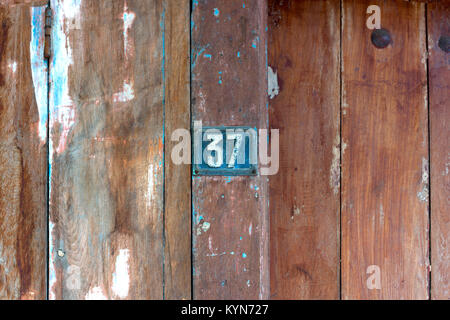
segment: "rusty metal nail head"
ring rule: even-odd
[[[373,44],[375,47],[380,49],[385,48],[391,43],[392,43],[392,39],[389,31],[383,28],[379,29],[374,29],[371,35],[371,40]]]

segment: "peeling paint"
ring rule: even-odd
[[[348,146],[348,144],[344,141],[342,141],[342,155],[344,155],[346,150]]]
[[[10,62],[8,65],[9,70],[10,69],[13,74],[15,74],[17,70],[17,63],[16,61],[12,61],[14,62]],[[30,51],[31,49],[31,42],[30,44]]]
[[[210,229],[210,223],[205,221],[203,221],[200,226],[197,227],[197,230],[196,235],[199,236],[202,234],[202,230],[204,234],[205,233]]]
[[[337,135],[333,144],[332,151],[332,162],[330,168],[330,181],[329,181],[331,189],[336,196],[339,192],[340,184],[340,147],[339,149],[340,143],[340,139],[339,135]]]
[[[55,150],[53,144],[53,139],[49,139],[50,159],[50,163],[49,170],[51,170],[51,163],[53,163],[53,152],[60,153],[64,151],[67,143],[66,139],[75,121],[75,113],[74,104],[69,94],[69,89],[68,78],[69,70],[73,64],[72,49],[71,50],[70,40],[67,35],[73,26],[73,21],[80,21],[79,15],[81,4],[81,0],[68,0],[64,1],[58,0],[51,0],[51,6],[54,10],[52,33],[52,57],[50,73],[51,88],[50,89],[50,112],[52,115],[50,125],[53,129],[58,126],[54,123],[59,121],[62,126],[62,130],[60,131],[59,144]]]
[[[51,300],[55,300],[56,298],[54,290],[55,290],[56,278],[55,262],[54,251],[54,239],[53,235],[54,227],[54,223],[51,221],[49,221],[48,231],[49,235],[49,281],[48,279],[49,285],[49,299]]]
[[[210,223],[206,222],[203,222],[202,227],[201,227],[203,231],[203,232],[207,232],[208,231],[210,227]]]
[[[129,264],[129,249],[121,249],[117,257],[116,256],[115,270],[113,274],[112,283],[113,281],[112,288],[113,292],[120,298],[126,298],[128,295],[130,283]]]
[[[252,40],[252,48],[256,48],[255,49],[257,48],[257,44],[259,43],[259,37],[257,36],[256,38]]]
[[[130,30],[135,18],[135,14],[128,9],[127,3],[125,0],[124,5],[124,11],[122,17],[123,23],[123,27],[124,49],[124,54],[126,59],[127,59],[134,54],[134,48],[132,43],[130,42],[129,37],[129,30]]]
[[[429,177],[428,168],[428,160],[424,158],[422,158],[422,181],[421,179],[422,190],[417,193],[417,196],[420,202],[428,202],[429,193],[428,182]]]
[[[39,117],[38,134],[41,142],[44,143],[47,139],[48,102],[48,68],[46,60],[44,58],[44,48],[45,36],[44,31],[45,11],[45,7],[30,7],[31,23],[30,57],[31,70],[35,96],[38,109]],[[15,73],[17,69],[17,63],[13,62],[10,66],[13,73]]]
[[[56,150],[58,154],[62,153],[65,150],[69,133],[75,122],[75,112],[73,106],[60,106],[56,112],[56,120],[61,126],[60,131],[59,144]]]
[[[122,90],[121,91],[114,94],[113,97],[113,101],[116,102],[127,102],[133,100],[135,96],[134,95],[134,91],[132,82],[131,84],[126,81],[124,81]]]
[[[85,300],[107,300],[107,298],[104,294],[101,288],[97,286],[98,287],[94,287],[89,290],[85,297]]]
[[[300,216],[301,212],[301,208],[297,207],[296,203],[295,205],[294,203],[292,210],[293,215],[291,215],[291,218],[293,221],[294,217],[295,216]],[[303,209],[303,206],[302,207]]]
[[[268,94],[270,98],[271,99],[272,99],[279,94],[279,89],[277,72],[274,72],[273,70],[269,65],[268,68]]]

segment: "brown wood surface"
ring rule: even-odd
[[[163,299],[163,240],[164,220],[163,195],[164,139],[163,134],[164,94],[163,43],[166,17],[163,1],[113,1],[83,0],[78,7],[76,2],[53,0],[51,4],[54,11],[53,35],[53,58],[51,66],[51,100],[50,104],[51,138],[50,159],[51,163],[50,224],[50,299]]]
[[[0,5],[5,6],[7,6],[11,8],[17,6],[27,6],[25,7],[34,6],[46,6],[48,2],[48,0],[0,0]]]
[[[190,65],[189,61],[190,17],[190,0],[167,0],[165,4],[165,81],[166,85],[165,104],[165,227],[165,239],[164,290],[166,299],[189,299],[191,295],[191,176],[190,165],[175,165],[171,159],[171,151],[176,142],[171,141],[172,131],[181,128],[189,130],[190,126]]]
[[[342,299],[428,299],[429,260],[428,221],[428,151],[425,5],[417,2],[393,1],[345,1],[343,7],[342,49],[343,53],[342,78],[342,231],[341,267],[342,277]],[[373,4],[381,7],[381,27],[388,29],[394,42],[385,49],[378,49],[373,46],[370,39],[371,31],[365,27],[367,7]],[[367,289],[367,268],[372,265],[379,266],[381,273],[381,289]]]
[[[430,115],[430,157],[431,215],[431,299],[450,299],[450,286],[449,282],[450,268],[449,258],[450,254],[449,242],[450,232],[450,173],[450,108],[449,104],[450,96],[450,58],[449,53],[444,52],[438,45],[441,36],[450,36],[450,1],[445,1],[438,4],[429,4],[427,10],[429,58],[429,93]]]
[[[201,1],[193,1],[191,51],[192,89],[192,110],[193,120],[202,121],[203,126],[242,125],[260,128],[267,128],[267,98],[266,31],[267,5],[266,1]],[[193,293],[195,299],[249,299],[268,298],[268,207],[267,177],[256,176],[236,177],[220,177],[205,176],[193,178],[192,186],[193,206]]]
[[[39,132],[40,117],[37,99],[35,93],[38,89],[47,91],[45,87],[34,88],[33,84],[31,54],[39,54],[43,60],[43,51],[30,53],[30,46],[32,30],[32,18],[30,8],[24,6],[11,8],[1,5],[0,10],[0,179],[0,299],[46,299],[47,203],[47,138],[45,124],[43,131]],[[39,44],[43,46],[43,32],[37,35]],[[43,103],[43,107],[47,109],[47,97],[45,93]],[[43,21],[43,14],[37,20]]]
[[[280,169],[277,175],[270,177],[271,285],[271,299],[339,299],[339,250],[340,134],[339,130],[340,76],[339,54],[340,50],[340,1],[288,1],[270,0],[269,5],[269,65],[278,75],[279,94],[270,101],[270,128],[280,129]]]

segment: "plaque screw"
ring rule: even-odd
[[[390,33],[388,30],[382,28],[380,29],[374,29],[371,35],[371,40],[372,42],[375,47],[381,49],[387,47],[392,41]]]
[[[441,36],[438,41],[438,45],[440,48],[442,50],[447,53],[450,52],[450,36]]]

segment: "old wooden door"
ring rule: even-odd
[[[0,299],[449,299],[449,216],[450,196],[449,71],[450,1],[313,0],[181,0],[0,0]],[[171,135],[178,129],[190,130],[196,120],[207,126],[242,126],[279,131],[279,168],[275,174],[246,176],[193,176],[190,164],[175,165],[171,155],[179,140]],[[379,9],[380,25],[372,29],[367,21]],[[388,39],[387,47],[377,48],[374,43]],[[382,39],[375,39],[380,28],[387,30]],[[267,139],[274,143],[275,131]]]

